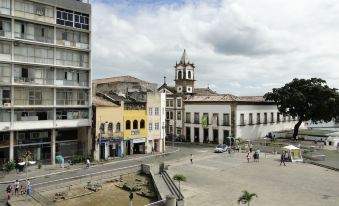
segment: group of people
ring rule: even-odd
[[[258,148],[253,154],[253,161],[255,162],[259,162],[260,152],[260,151]],[[251,151],[247,153],[246,158],[249,164],[251,157],[252,149],[249,150]]]
[[[9,184],[6,189],[7,197],[7,203],[9,199],[10,201],[11,196],[17,196],[25,194],[31,195],[32,187],[31,187],[29,179],[27,181],[27,188],[26,186],[26,182],[24,182],[24,181],[20,183],[19,180],[16,180],[14,183],[14,193],[13,190],[12,184]]]
[[[281,159],[280,163],[280,167],[283,162],[284,166],[286,166],[285,162],[287,161],[291,161],[291,158],[289,153],[285,151],[284,150],[281,154],[280,161]]]

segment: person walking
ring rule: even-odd
[[[9,184],[6,189],[7,197],[7,205],[9,200],[10,200],[12,191],[12,186]]]
[[[190,154],[190,161],[192,165],[193,163],[193,156],[194,155]]]
[[[246,157],[249,164],[249,162],[251,157],[250,156],[250,152],[249,154],[248,152]]]
[[[15,196],[19,195],[19,192],[20,184],[18,180],[17,179],[14,183],[15,192]]]
[[[86,168],[89,168],[90,166],[90,160],[88,158],[86,161]]]
[[[228,148],[228,153],[231,158],[231,147]]]
[[[284,166],[286,166],[285,161],[285,152],[282,152],[281,154],[281,158],[280,167],[283,162]]]
[[[252,153],[253,147],[254,146],[250,143],[249,147],[250,153]]]

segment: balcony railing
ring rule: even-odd
[[[88,105],[88,100],[57,100],[57,105]]]
[[[26,84],[31,84],[48,85],[52,85],[54,82],[54,80],[52,79],[34,78],[18,77],[14,77],[14,79],[15,83]]]
[[[43,37],[36,36],[31,34],[28,34],[17,32],[14,33],[15,38],[17,38],[27,40],[42,42],[49,43],[53,43],[54,39],[53,38]]]

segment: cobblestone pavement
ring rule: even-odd
[[[287,205],[310,206],[337,206],[339,202],[339,172],[328,170],[324,168],[304,163],[287,163],[287,166],[279,166],[279,155],[267,155],[261,154],[261,158],[259,163],[247,162],[245,153],[232,153],[231,158],[227,153],[219,154],[214,154],[212,148],[200,148],[200,152],[197,152],[194,156],[194,163],[190,165],[189,157],[169,162],[171,176],[178,173],[187,176],[187,182],[181,183],[181,187],[186,200],[187,206],[211,206],[238,205],[237,200],[243,190],[247,190],[256,193],[259,197],[252,200],[251,205],[270,206],[283,206]]]

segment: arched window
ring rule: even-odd
[[[106,124],[102,123],[100,124],[100,128],[99,128],[101,133],[104,133],[105,131],[105,125]]]
[[[113,132],[113,123],[111,121],[108,125],[108,132],[112,132],[111,133]]]
[[[121,125],[119,121],[116,125],[116,132],[120,132],[121,130]]]
[[[127,120],[126,123],[125,128],[126,126],[126,130],[130,130],[131,128],[131,124],[130,120]]]
[[[182,71],[179,71],[178,74],[178,79],[182,79]]]
[[[140,122],[140,129],[144,129],[145,127],[145,120],[142,119]]]
[[[138,129],[138,122],[139,121],[135,120],[133,122],[133,129]]]
[[[189,79],[193,78],[191,76],[191,71],[188,71],[188,79]]]

